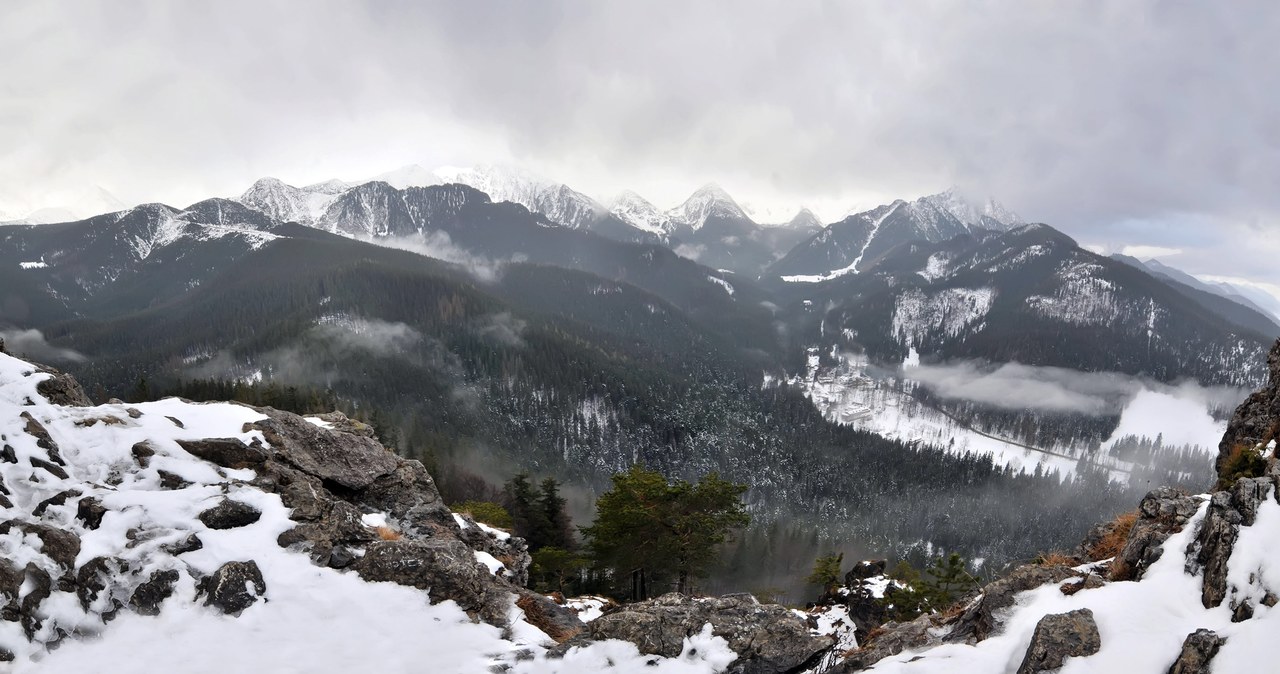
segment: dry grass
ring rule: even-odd
[[[401,533],[390,527],[386,526],[376,526],[375,530],[381,540],[388,541],[392,541],[401,540],[403,536]]]
[[[1087,551],[1090,560],[1095,561],[1117,557],[1122,551],[1137,518],[1137,510],[1118,515],[1111,523],[1110,531]]]
[[[1062,552],[1041,553],[1036,559],[1035,564],[1042,566],[1063,566],[1072,567],[1077,566],[1080,562],[1077,558]]]

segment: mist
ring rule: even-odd
[[[40,330],[32,329],[23,330],[19,329],[0,330],[0,342],[4,343],[5,348],[9,353],[32,360],[48,362],[67,362],[78,363],[86,361],[87,357],[75,350],[59,347],[49,344]]]
[[[403,237],[377,238],[362,238],[365,242],[415,253],[462,267],[467,273],[483,283],[494,283],[499,280],[505,261],[494,260],[471,252],[453,243],[448,233],[441,231],[433,231],[429,233]]]

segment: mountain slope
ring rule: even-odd
[[[1265,335],[1280,334],[1280,323],[1251,301],[1226,289],[1199,281],[1190,275],[1152,260],[1144,262],[1123,255],[1113,254],[1111,258],[1143,270],[1164,281],[1196,303],[1234,325]]]
[[[305,224],[313,224],[336,197],[351,187],[341,181],[333,180],[300,188],[289,185],[275,178],[262,178],[256,182],[238,198],[239,202],[251,208],[255,209],[280,222],[297,222]]]

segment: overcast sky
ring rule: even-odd
[[[182,205],[209,195],[234,195],[265,174],[300,185],[333,177],[357,180],[415,162],[424,166],[505,163],[524,167],[605,200],[628,187],[666,208],[703,183],[716,181],[744,202],[773,207],[812,205],[822,216],[957,185],[972,194],[994,196],[1030,220],[1049,222],[1084,242],[1110,251],[1141,245],[1190,272],[1280,282],[1280,71],[1275,67],[1280,6],[1273,2],[902,2],[384,2],[11,2],[0,3],[0,218],[58,205],[89,211],[107,200],[99,188],[129,204],[150,200]]]

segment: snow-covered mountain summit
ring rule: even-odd
[[[245,205],[260,211],[281,222],[297,222],[305,224],[314,224],[336,197],[349,188],[343,181],[333,180],[301,188],[290,185],[276,178],[267,177],[258,180],[237,199]]]
[[[703,227],[709,218],[714,217],[751,222],[751,219],[731,196],[719,186],[711,182],[698,189],[682,204],[666,212],[667,219],[695,231]]]
[[[624,222],[644,231],[660,234],[670,232],[670,221],[666,214],[642,196],[631,190],[626,190],[620,194],[611,202],[610,213]]]

